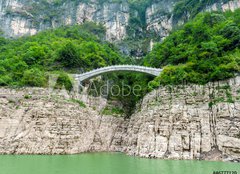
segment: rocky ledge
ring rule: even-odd
[[[94,107],[84,106],[75,100],[68,100],[60,96],[49,96],[46,89],[33,88],[21,89],[13,89],[1,88],[0,93],[0,154],[74,154],[84,152],[115,151],[120,151],[132,155],[151,158],[178,159],[198,159],[232,161],[240,161],[240,76],[227,81],[211,83],[203,86],[194,85],[169,87],[162,87],[148,94],[143,100],[138,109],[128,121],[121,118],[101,115]]]

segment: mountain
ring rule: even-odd
[[[0,86],[46,86],[48,77],[52,73],[60,75],[59,88],[64,84],[69,89],[73,88],[66,73],[78,73],[106,66],[120,64],[143,64],[147,66],[165,68],[162,74],[155,79],[141,74],[115,74],[107,75],[101,79],[110,79],[112,83],[118,85],[125,84],[130,86],[139,85],[143,88],[137,96],[132,94],[127,97],[109,97],[118,100],[127,116],[131,115],[135,108],[136,104],[146,93],[160,85],[177,84],[183,82],[190,83],[205,84],[210,81],[222,80],[234,77],[240,70],[239,64],[240,32],[240,10],[236,10],[240,5],[240,0],[228,1],[221,1],[173,0],[169,1],[159,0],[142,0],[138,1],[128,0],[103,0],[99,1],[89,0],[80,1],[76,0],[37,0],[33,1],[27,0],[0,0],[0,42]],[[224,13],[217,12],[209,13],[205,11],[228,11]],[[141,59],[129,59],[130,56],[141,57]],[[124,53],[129,56],[125,56],[119,52],[115,45]],[[154,42],[161,42],[157,44],[152,48]],[[20,37],[26,35],[35,35],[28,37]],[[95,22],[101,24],[96,26]],[[101,85],[100,81],[97,86]],[[226,10],[236,11],[231,12]]]
[[[103,24],[106,29],[106,40],[117,43],[123,52],[129,55],[133,55],[137,57],[141,57],[149,51],[151,41],[156,42],[164,39],[173,29],[189,20],[201,11],[212,11],[219,10],[223,11],[230,10],[234,10],[240,7],[240,0],[184,0],[142,0],[138,1],[132,0],[30,0],[0,0],[0,28],[4,34],[4,36],[11,37],[17,37],[25,35],[34,35],[40,31],[65,25],[83,24],[86,21],[91,21]]]
[[[240,9],[238,9],[233,12],[229,11],[224,13],[216,12],[207,12],[199,14],[193,19],[177,30],[173,32],[161,43],[156,44],[154,48],[144,59],[145,66],[158,67],[164,67],[164,69],[160,76],[156,78],[152,85],[157,87],[161,84],[175,84],[190,83],[205,84],[210,81],[224,80],[235,76],[240,71],[240,18]]]
[[[123,63],[126,60],[112,44],[106,41],[100,39],[105,33],[104,27],[94,24],[96,23],[87,22],[81,25],[66,26],[55,29],[51,29],[40,32],[33,36],[23,37],[16,39],[10,39],[0,38],[0,86],[46,86],[47,84],[48,72],[61,71],[71,73],[79,73],[93,69],[106,66]]]

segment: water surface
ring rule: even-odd
[[[0,174],[213,174],[214,171],[236,171],[240,174],[240,163],[218,162],[196,161],[165,160],[150,159],[146,159],[135,157],[128,156],[120,153],[85,153],[87,154],[73,155],[40,156],[38,155],[0,155]]]

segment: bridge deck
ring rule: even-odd
[[[162,71],[162,69],[147,67],[143,66],[129,65],[116,65],[114,66],[110,66],[96,69],[82,74],[75,75],[75,78],[80,81],[85,81],[83,80],[89,79],[107,72],[128,71],[139,72],[149,74],[154,76],[158,76]]]

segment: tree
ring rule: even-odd
[[[71,42],[67,42],[59,51],[59,57],[56,59],[60,62],[66,67],[71,68],[80,67],[78,66],[84,65],[84,63],[81,59],[78,52],[77,47]]]
[[[35,46],[31,46],[23,56],[23,60],[29,65],[37,64],[41,62],[40,61],[44,60],[46,58],[46,54],[44,48],[41,46],[37,45]]]

